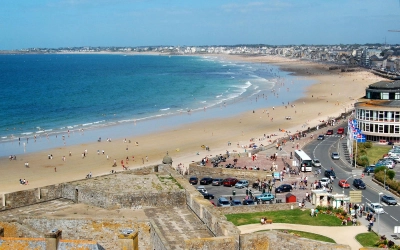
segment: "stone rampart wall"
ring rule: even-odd
[[[189,249],[193,250],[198,249],[210,249],[227,250],[231,250],[236,248],[235,238],[231,237],[213,237],[215,238],[210,238],[190,239],[185,241],[185,249]]]
[[[326,250],[342,249],[351,250],[350,246],[330,243],[301,238],[288,234],[275,231],[269,231],[265,232],[258,232],[247,234],[240,235],[240,249],[263,250],[286,249],[290,250],[294,249],[299,250],[307,250],[311,249]]]
[[[3,210],[5,209],[9,209],[21,207],[35,204],[60,198],[62,197],[62,190],[63,184],[52,185],[46,186],[39,188],[25,190],[9,193],[4,194],[5,207],[1,206],[3,205],[1,202],[0,206]]]
[[[150,230],[150,223],[147,221],[133,221],[126,219],[122,219],[118,220],[114,219],[110,220],[103,219],[99,220],[81,219],[59,219],[37,218],[20,218],[19,223],[40,231],[44,234],[54,229],[62,230],[62,237],[68,239],[78,239],[93,240],[97,241],[100,246],[108,250],[120,250],[118,239],[119,232],[124,229],[132,229],[139,232],[138,237],[139,249],[148,250],[154,249],[151,242],[152,242]],[[29,234],[25,237],[31,237]]]
[[[167,240],[165,239],[161,233],[161,232],[154,221],[150,219],[151,235],[150,234],[152,246],[153,249],[162,250],[172,250],[169,246]]]
[[[201,176],[212,176],[210,177],[217,176],[223,178],[233,177],[239,179],[247,179],[251,182],[253,182],[257,180],[258,179],[271,179],[272,177],[272,172],[268,171],[254,170],[245,170],[225,168],[220,168],[218,167],[216,168],[200,166],[196,164],[190,164],[189,169],[189,171],[190,175]]]

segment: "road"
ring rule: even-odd
[[[333,193],[341,193],[343,192],[348,195],[350,190],[358,190],[352,184],[354,178],[361,178],[361,176],[352,176],[352,166],[342,158],[344,154],[342,145],[346,143],[345,138],[341,140],[339,135],[333,135],[331,136],[325,136],[325,140],[314,140],[305,146],[303,149],[311,158],[318,158],[322,164],[321,174],[320,178],[322,178],[325,170],[334,169],[337,177],[333,185]],[[389,206],[383,203],[382,204],[386,213],[379,215],[379,219],[374,223],[373,230],[381,235],[386,235],[387,237],[393,234],[392,239],[395,237],[394,232],[394,226],[400,226],[400,205],[393,206]],[[365,204],[373,202],[375,203],[379,202],[379,193],[388,194],[393,195],[376,184],[371,181],[372,175],[370,176],[364,176],[363,179],[367,186],[366,190],[362,190],[362,204],[367,205]],[[349,189],[343,189],[338,186],[338,180],[342,179],[347,179],[351,186]],[[331,159],[331,152],[338,152],[342,155],[340,160],[335,160]],[[363,224],[367,224],[366,219],[361,219]],[[400,244],[400,240],[395,240],[396,244]],[[399,170],[395,168],[397,174],[399,174]]]

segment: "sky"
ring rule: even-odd
[[[292,44],[346,44],[385,43],[385,37],[388,44],[400,43],[400,32],[387,32],[392,29],[400,31],[400,0],[266,0],[262,1],[240,0],[0,0],[0,50],[7,50],[31,48],[50,48],[92,46],[154,46],[161,45],[184,46],[255,44],[283,45]]]

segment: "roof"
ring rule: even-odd
[[[398,81],[381,81],[374,83],[370,85],[369,86],[370,89],[400,89],[400,80],[396,80]]]
[[[294,197],[296,196],[290,193],[289,193],[285,195],[287,196],[285,197],[290,197],[294,196]]]
[[[385,100],[367,99],[358,100],[360,101],[355,104],[355,107],[362,108],[369,108],[375,110],[381,110],[388,111],[386,110],[388,107],[395,108],[400,108],[400,100]]]

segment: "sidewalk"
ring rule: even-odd
[[[263,230],[272,229],[288,229],[308,232],[323,235],[327,237],[331,238],[338,244],[350,245],[351,249],[357,250],[361,248],[361,244],[354,238],[357,234],[368,232],[364,226],[339,226],[335,227],[329,226],[315,226],[294,224],[274,223],[272,224],[267,224],[263,225],[259,224],[253,224],[238,226],[238,228],[242,234],[250,233]]]

